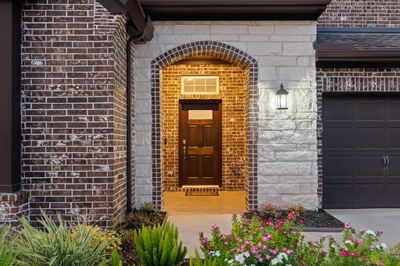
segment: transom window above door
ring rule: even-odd
[[[182,87],[181,94],[186,95],[210,95],[219,94],[219,76],[182,76],[181,83],[182,81]]]

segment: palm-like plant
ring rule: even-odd
[[[16,239],[17,255],[17,264],[25,266],[38,265],[73,266],[79,266],[83,265],[87,266],[98,265],[103,258],[108,243],[94,238],[90,231],[86,230],[84,225],[78,225],[74,228],[66,224],[59,215],[57,224],[43,213],[43,218],[40,222],[44,229],[42,230],[32,227],[26,219],[21,219],[22,229],[20,236]]]
[[[12,247],[7,241],[7,237],[9,232],[9,228],[7,227],[3,227],[1,228],[0,229],[0,266],[11,266],[14,264],[15,258],[15,253]]]

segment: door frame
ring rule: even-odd
[[[222,187],[222,165],[223,167],[222,160],[222,145],[223,141],[222,136],[222,114],[223,116],[222,107],[222,99],[179,99],[179,116],[178,123],[179,133],[178,148],[177,146],[179,159],[178,161],[179,167],[179,174],[178,179],[179,187],[183,187],[183,179],[182,175],[183,171],[183,156],[182,152],[181,145],[183,139],[183,135],[181,121],[183,106],[191,104],[198,105],[204,105],[205,107],[204,109],[211,109],[206,107],[208,105],[211,106],[217,106],[220,115],[219,116],[218,127],[219,125],[219,132],[218,136],[220,141],[219,142],[218,152],[219,164],[217,183],[219,187]],[[197,110],[203,110],[202,108]],[[198,186],[201,187],[201,185]]]

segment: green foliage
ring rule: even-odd
[[[20,236],[16,239],[17,255],[17,264],[25,266],[39,265],[70,266],[78,266],[83,265],[87,266],[96,265],[101,261],[108,244],[108,241],[102,241],[92,235],[91,231],[87,230],[84,225],[78,225],[74,227],[68,225],[58,216],[57,224],[46,215],[43,212],[43,217],[40,222],[44,230],[42,230],[32,227],[27,220],[21,219],[22,229]]]
[[[110,261],[109,264],[106,260],[102,260],[104,261],[98,266],[123,266],[122,261],[117,250],[114,250],[111,255]]]
[[[195,256],[190,258],[189,266],[217,266],[217,260],[216,258],[208,257],[204,259],[201,259],[199,255],[197,250],[195,250]]]
[[[126,216],[125,220],[116,227],[117,231],[121,232],[129,230],[136,230],[140,229],[142,225],[148,226],[152,226],[163,223],[165,219],[165,213],[156,210],[153,204],[145,204],[140,210],[136,210],[130,213]]]
[[[9,232],[9,228],[7,227],[4,227],[0,228],[0,266],[12,266],[15,260],[15,253],[12,247],[8,242],[7,244],[7,237]]]
[[[182,242],[178,242],[178,231],[176,227],[170,223],[167,223],[162,226],[158,225],[151,227],[142,226],[140,230],[135,230],[134,237],[136,250],[140,259],[144,266],[171,266],[176,265],[183,260],[187,252],[187,248],[183,246]]]

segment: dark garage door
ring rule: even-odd
[[[329,95],[323,98],[323,122],[324,126],[323,139],[323,202],[324,208],[365,208],[388,207],[400,207],[400,97],[389,95],[384,96],[342,95]]]

